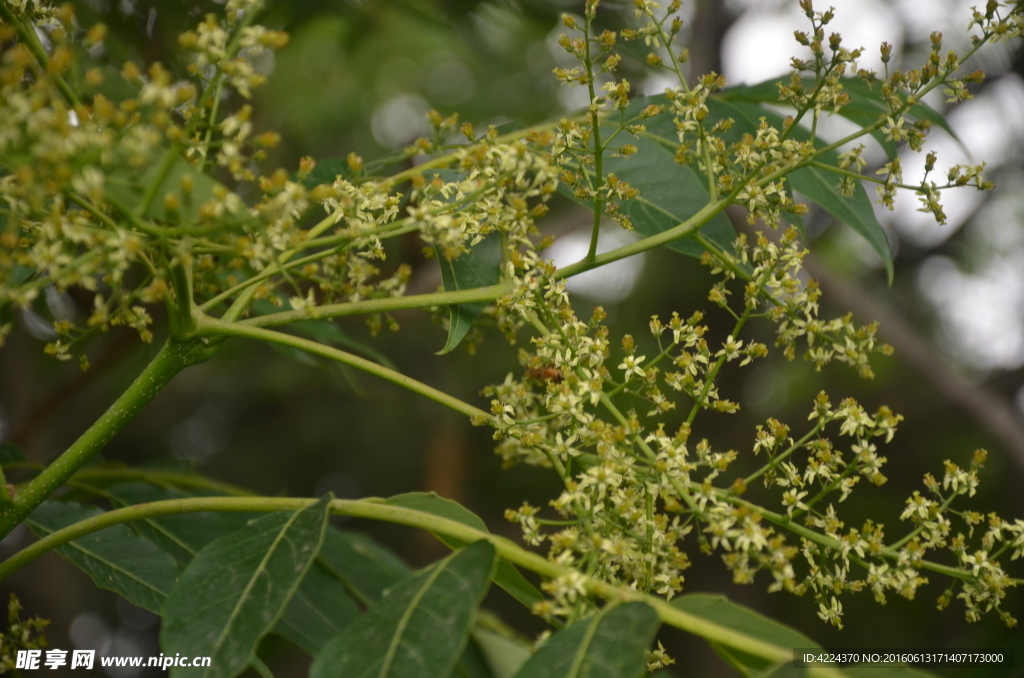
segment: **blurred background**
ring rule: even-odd
[[[972,100],[945,112],[961,143],[935,131],[927,145],[939,151],[939,166],[984,160],[997,188],[986,195],[967,189],[946,195],[947,226],[937,226],[907,194],[895,212],[878,211],[897,257],[895,282],[889,288],[877,256],[851,231],[814,212],[808,222],[809,268],[825,289],[823,316],[852,310],[862,323],[878,319],[897,356],[875,361],[877,377],[867,383],[839,365],[822,371],[774,355],[752,369],[725,371],[720,391],[746,408],[733,417],[705,415],[695,433],[721,448],[750,449],[755,425],[771,415],[801,431],[813,397],[822,388],[836,401],[853,395],[871,411],[885,403],[907,418],[887,448],[889,485],[862,489],[847,502],[847,516],[875,516],[896,534],[903,499],[920,486],[923,472],[941,473],[945,458],[965,463],[977,446],[991,451],[972,509],[1024,517],[1024,206],[1024,65],[1019,46],[994,45],[967,66],[989,73]],[[458,416],[390,385],[331,366],[303,363],[264,346],[231,342],[213,361],[186,370],[108,446],[105,459],[134,464],[195,467],[213,477],[272,495],[382,496],[427,489],[464,503],[498,533],[519,538],[501,513],[526,499],[541,506],[558,491],[552,474],[533,468],[501,469],[487,430],[472,428]],[[561,12],[580,13],[582,3],[547,0],[274,0],[263,24],[290,32],[292,42],[263,67],[270,82],[255,94],[259,128],[278,130],[285,140],[274,161],[293,168],[300,156],[337,157],[354,150],[368,159],[388,153],[427,131],[423,114],[432,107],[477,125],[538,122],[579,108],[581,91],[556,86],[551,70],[568,59],[557,43]],[[89,372],[43,357],[47,321],[28,313],[0,354],[0,442],[13,442],[37,463],[54,458],[97,417],[142,367],[157,345],[141,347],[131,333],[111,332],[91,347]],[[992,617],[968,626],[957,603],[937,614],[933,603],[948,583],[935,578],[912,603],[894,595],[883,609],[866,592],[844,600],[846,629],[840,632],[818,621],[813,599],[765,593],[766,582],[737,588],[719,561],[693,550],[686,590],[720,592],[794,626],[828,647],[1018,647],[1018,667],[1024,662],[1024,637]],[[94,587],[83,573],[51,553],[0,586],[19,595],[27,612],[54,620],[48,632],[52,647],[111,648],[112,654],[156,654],[156,618]],[[734,83],[753,83],[785,74],[797,47],[791,31],[807,28],[795,0],[688,1],[684,7],[693,75],[715,69]],[[613,333],[644,336],[650,315],[706,309],[707,273],[695,260],[656,250],[572,283],[581,317],[599,303],[608,310]],[[878,68],[877,46],[884,39],[911,68],[927,56],[929,33],[944,31],[947,46],[964,50],[971,3],[960,0],[831,0],[845,44],[867,48],[861,66]],[[428,312],[398,314],[402,331],[382,334],[374,344],[405,373],[482,406],[479,389],[517,369],[514,352],[494,330],[485,330],[482,350],[437,356],[446,335]],[[82,25],[101,20],[111,28],[106,56],[185,67],[174,56],[177,35],[219,7],[213,3],[176,0],[89,0],[74,2]],[[544,227],[564,237],[550,254],[563,266],[585,254],[588,216],[567,204],[556,204]],[[345,523],[345,527],[369,531],[416,567],[446,552],[428,536],[394,526]],[[664,644],[679,661],[676,675],[723,676],[732,672],[696,639],[663,632]],[[643,46],[620,42],[634,92],[659,93],[668,82],[643,70]],[[391,254],[418,266],[412,292],[436,290],[440,279],[413,238]],[[542,626],[500,592],[491,594],[490,607],[526,634],[538,633]],[[304,664],[296,651],[270,640],[271,666],[279,676],[304,675]],[[604,3],[600,21],[613,30],[635,24],[629,3]],[[45,300],[51,314],[84,312],[75,298],[51,292]],[[340,321],[341,331],[358,342],[370,337],[360,318]],[[32,538],[21,528],[0,543],[5,558]],[[631,236],[609,227],[601,246],[620,244]],[[908,153],[904,175],[913,182],[923,162]],[[711,311],[712,330],[725,331],[732,322]],[[771,344],[771,327],[759,326],[749,335]],[[845,127],[830,120],[825,133],[843,135]],[[882,150],[869,147],[868,160],[880,166]],[[1009,608],[1024,618],[1019,591]],[[928,102],[944,111],[942,96]],[[980,678],[983,673],[943,672]]]

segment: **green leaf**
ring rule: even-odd
[[[881,92],[881,84],[877,83],[873,86],[859,78],[844,78],[841,82],[843,89],[851,96],[851,103],[841,108],[837,114],[862,127],[866,127],[878,121],[880,117],[886,115],[886,105]],[[733,86],[716,95],[718,99],[758,103],[787,104],[779,100],[778,83],[789,84],[789,77],[750,85]],[[908,114],[911,119],[925,119],[947,132],[953,139],[962,144],[942,114],[924,103],[917,103],[909,109]],[[886,134],[880,130],[876,130],[871,134],[880,144],[891,160],[898,156],[898,145],[886,138]],[[803,78],[804,88],[814,89],[815,83],[813,78]]]
[[[475,629],[471,634],[464,650],[449,678],[495,678],[491,670],[487,660],[480,646],[475,640]]]
[[[315,562],[306,575],[274,630],[278,634],[294,643],[313,656],[325,642],[336,635],[359,614],[356,604],[348,594],[344,584]],[[132,527],[173,557],[182,568],[186,567],[204,545],[216,539],[243,528],[251,514],[218,512],[206,512],[175,515],[132,522]],[[108,489],[111,500],[116,504],[124,506],[156,501],[175,499],[189,496],[175,490],[157,487],[143,483],[127,483]]]
[[[174,669],[172,676],[231,677],[245,670],[260,639],[273,628],[294,595],[323,542],[330,503],[329,494],[301,511],[274,513],[251,521],[246,527],[211,542],[202,549],[182,575],[164,606],[164,619],[160,637],[164,654],[178,653],[212,657],[211,667]]]
[[[835,218],[849,226],[866,240],[873,250],[878,253],[884,265],[889,283],[892,283],[894,272],[891,249],[886,235],[876,218],[871,204],[859,181],[855,185],[859,190],[850,198],[844,196],[836,189],[834,175],[815,167],[804,167],[790,174],[789,179],[794,189],[823,208]]]
[[[352,173],[346,158],[334,157],[317,160],[314,168],[301,182],[305,188],[310,189],[322,184],[331,185],[340,177],[347,179],[352,179]]]
[[[175,158],[173,163],[160,183],[144,216],[156,220],[166,220],[168,216],[164,200],[165,195],[171,194],[178,198],[177,219],[184,224],[199,221],[199,208],[206,202],[213,199],[218,183],[209,176],[199,171],[180,156]],[[105,183],[106,197],[120,206],[128,209],[140,204],[149,187],[156,178],[162,162],[162,157],[159,161],[148,163],[142,173],[127,166],[112,168],[107,171]],[[248,213],[242,208],[238,214],[238,222],[250,219]],[[182,188],[182,182],[191,183],[191,189],[187,191]]]
[[[838,179],[817,168],[804,167],[788,175],[790,186],[860,234],[880,256],[891,282],[893,274],[892,254],[885,233],[875,216],[871,200],[860,182],[855,182],[854,195],[850,197],[843,196],[834,187]],[[733,127],[719,135],[727,145],[735,144],[745,134],[756,134],[761,116],[779,130],[783,125],[783,119],[778,113],[743,100],[711,97],[707,101],[709,115],[704,124],[711,125],[728,118],[734,121]],[[675,146],[675,128],[669,116],[659,116],[647,121],[647,137],[658,141],[664,146]],[[818,160],[823,164],[838,166],[838,156],[833,150],[819,155]],[[791,136],[804,142],[810,138],[809,131],[797,126]],[[646,102],[664,103],[664,97],[650,97]],[[795,217],[785,216],[791,222]]]
[[[332,527],[327,532],[317,561],[342,582],[353,597],[368,608],[378,604],[387,589],[411,574],[412,570],[390,551],[364,535],[338,530]]]
[[[485,541],[480,541],[452,554],[432,567],[401,582],[376,606],[364,615],[362,619],[326,645],[312,665],[310,678],[448,678],[465,648],[475,611],[487,591],[495,560],[494,546]]]
[[[866,127],[876,122],[885,111],[884,104],[876,99],[880,90],[872,92],[858,77],[855,81],[864,85],[864,90],[845,88],[851,99],[851,103],[839,110],[839,115],[862,127]],[[767,81],[753,85],[740,85],[731,87],[717,94],[716,98],[729,101],[742,101],[752,103],[768,103],[787,106],[788,104],[779,100],[778,83],[789,84],[789,77]],[[898,144],[888,140],[883,132],[876,130],[871,134],[880,144],[891,159],[897,156]],[[813,88],[816,82],[811,78],[805,78],[803,82],[805,87]],[[844,86],[851,84],[854,80],[843,80]]]
[[[529,647],[516,640],[486,629],[477,627],[472,632],[472,636],[482,651],[494,678],[512,678],[529,659],[532,653]]]
[[[339,580],[318,562],[314,562],[304,577],[296,593],[289,603],[283,615],[272,631],[292,642],[314,657],[319,653],[323,646],[359,617],[360,611]]]
[[[671,604],[680,610],[787,650],[802,647],[811,648],[820,646],[798,631],[777,622],[751,609],[729,601],[725,596],[699,593],[681,596],[673,599]],[[778,668],[778,663],[715,643],[711,643],[714,650],[728,663],[745,675],[752,678],[766,676]],[[785,662],[791,666],[793,662]]]
[[[885,105],[881,92],[881,83],[877,84],[873,87],[859,78],[847,78],[842,81],[844,88],[854,100],[872,105],[881,113],[885,113]],[[909,117],[913,119],[927,120],[942,129],[963,147],[963,144],[942,114],[927,104],[920,102],[911,107],[908,112]]]
[[[619,211],[629,217],[635,229],[645,236],[655,235],[674,227],[690,218],[709,203],[710,197],[702,179],[691,166],[681,166],[676,161],[673,152],[649,137],[642,136],[630,141],[639,148],[636,154],[626,157],[606,157],[605,172],[612,173],[638,190],[638,198],[619,202]],[[700,233],[729,252],[737,235],[726,214],[718,214],[702,227]],[[688,236],[671,242],[665,247],[695,257],[703,256],[704,248]]]
[[[90,576],[97,586],[116,592],[132,604],[158,614],[164,601],[171,592],[180,573],[173,560],[150,542],[140,537],[124,524],[118,524],[92,533],[61,546],[57,550]],[[45,535],[103,513],[98,507],[65,502],[44,502],[25,520],[36,534]]]
[[[605,173],[612,173],[638,190],[639,194],[635,199],[619,201],[619,211],[628,216],[637,232],[647,236],[655,235],[679,225],[707,205],[710,197],[702,176],[698,175],[691,166],[680,166],[674,159],[675,132],[664,129],[664,135],[645,133],[638,137],[630,137],[630,142],[637,146],[638,153],[627,157],[607,155],[604,162]],[[729,219],[720,213],[701,228],[700,232],[721,247],[731,249],[736,233]],[[691,238],[685,237],[666,244],[666,248],[700,258],[705,250]],[[638,97],[626,112],[626,117],[635,117],[643,107],[655,101],[664,102],[664,97]],[[592,202],[579,200],[571,189],[561,183],[559,191],[568,198],[593,209]],[[651,122],[657,125],[657,118]]]
[[[616,606],[607,606],[592,617],[577,622],[553,635],[515,674],[515,678],[637,678],[646,671],[646,653],[661,623],[652,607],[640,602],[631,602]]]
[[[412,574],[412,570],[388,549],[362,534],[344,531],[329,527],[317,561],[317,566],[321,566],[334,577],[343,582],[347,591],[366,607],[372,607],[379,603],[388,589]],[[456,676],[475,676],[479,674],[477,657],[480,652],[471,642],[456,668]],[[299,594],[307,584],[305,580]]]
[[[440,268],[444,290],[449,292],[489,286],[499,283],[502,255],[501,234],[496,232],[485,236],[482,241],[460,256],[450,260],[439,250],[435,249]],[[450,315],[450,324],[448,337],[445,346],[437,355],[442,355],[454,350],[463,339],[477,318],[481,315],[487,304],[481,303],[456,304],[449,307]]]
[[[11,443],[0,444],[0,464],[5,464],[20,463],[26,461],[26,458],[20,449]]]
[[[388,503],[450,519],[486,533],[488,528],[481,519],[469,510],[454,501],[440,497],[434,493],[408,493],[389,498]],[[544,599],[542,595],[508,560],[499,560],[493,581],[500,587],[529,608]],[[444,535],[435,534],[441,541],[451,548],[456,549],[465,546],[464,542]]]

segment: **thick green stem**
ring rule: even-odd
[[[170,267],[170,278],[174,293],[174,303],[169,310],[169,318],[172,336],[179,340],[184,340],[190,337],[197,329],[193,315],[194,306],[191,267],[184,262]]]
[[[219,511],[264,512],[302,509],[313,503],[314,499],[288,498],[197,497],[136,505],[104,513],[45,536],[0,565],[0,581],[50,550],[93,532],[122,523],[184,513]],[[431,514],[389,504],[378,499],[336,500],[331,503],[331,511],[337,514],[390,522],[422,529],[467,543],[486,540],[493,544],[500,558],[550,579],[571,575],[575,570],[554,563],[539,555],[524,549],[510,540],[474,529],[462,523]],[[671,605],[660,598],[587,577],[583,584],[588,593],[613,602],[640,601],[652,606],[664,623],[704,638],[774,662],[779,662],[791,659],[791,648],[783,648],[688,613]],[[808,675],[824,678],[841,678],[843,674],[837,670],[825,668],[808,668]]]
[[[0,507],[0,535],[6,535],[81,468],[98,452],[179,372],[186,367],[209,358],[216,349],[201,342],[180,343],[169,341],[161,349],[152,361],[105,413],[59,457],[22,488],[12,502]]]

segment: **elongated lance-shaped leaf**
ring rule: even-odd
[[[431,567],[401,582],[374,608],[324,647],[312,666],[310,678],[448,678],[463,652],[476,609],[487,591],[495,560],[495,548],[487,541],[480,541],[458,551]]]
[[[428,513],[459,522],[483,532],[488,532],[486,525],[479,517],[455,501],[440,497],[434,493],[417,492],[397,495],[388,499],[388,503],[407,508]],[[494,583],[525,605],[531,608],[535,604],[543,600],[543,596],[519,571],[513,564],[505,560],[499,560],[494,575]],[[443,535],[437,534],[438,539],[454,550],[466,545],[459,540]]]
[[[335,637],[359,617],[360,613],[356,604],[346,591],[344,586],[318,562],[314,562],[305,575],[298,589],[286,608],[282,617],[272,631],[292,642],[314,657],[319,653],[325,644]]]
[[[791,188],[824,209],[838,220],[852,228],[865,239],[881,258],[891,283],[893,272],[892,253],[885,233],[875,216],[871,200],[860,182],[855,182],[853,195],[848,197],[841,194],[836,187],[839,177],[819,168],[807,166],[791,172],[786,178]],[[704,124],[710,126],[725,120],[732,120],[732,126],[717,134],[728,147],[740,141],[744,134],[755,135],[762,117],[777,130],[783,127],[783,118],[776,112],[742,100],[709,97],[706,103],[710,112]],[[647,121],[646,137],[657,141],[667,148],[677,146],[675,126],[670,116],[661,115]],[[820,155],[817,160],[826,165],[838,166],[838,156],[833,150]],[[798,126],[792,131],[792,138],[806,142],[810,137],[808,130]],[[664,96],[648,98],[647,103],[664,103]],[[795,223],[797,217],[783,214],[783,218]]]
[[[473,638],[482,652],[494,678],[512,678],[532,655],[530,647],[519,641],[486,629],[477,628],[472,631]]]
[[[343,583],[351,595],[364,606],[372,607],[381,600],[386,590],[412,574],[412,570],[389,550],[362,534],[329,528],[317,561]]]
[[[607,156],[604,165],[606,172],[612,173],[639,191],[638,198],[619,201],[619,211],[629,217],[635,229],[643,235],[652,236],[677,226],[694,215],[708,203],[710,198],[707,188],[692,166],[677,164],[673,152],[661,144],[647,137],[631,138],[629,142],[637,146],[638,152],[627,157],[619,156]],[[718,214],[699,229],[702,234],[720,247],[729,250],[737,235],[726,214]],[[704,248],[690,237],[667,243],[667,248],[695,257],[703,256]]]
[[[172,559],[150,542],[138,536],[128,526],[120,524],[92,533],[59,547],[57,551],[69,559],[93,579],[97,586],[113,591],[133,604],[158,614],[165,599],[170,594],[181,571]],[[44,502],[25,521],[37,535],[45,535],[103,513],[98,507],[68,502]]]
[[[816,643],[798,631],[773,620],[751,609],[735,603],[720,595],[697,593],[673,598],[672,605],[688,613],[785,649],[820,647]],[[724,660],[749,678],[760,678],[770,674],[778,668],[778,664],[763,658],[748,654],[734,648],[712,643],[713,650]]]
[[[245,669],[260,639],[274,627],[294,595],[323,542],[331,499],[329,495],[301,511],[276,513],[256,519],[243,528],[207,544],[185,570],[164,606],[164,620],[160,637],[164,654],[179,653],[212,657],[211,667],[202,668],[175,668],[171,676],[193,676],[207,678],[228,678],[239,674]]]
[[[500,233],[495,232],[488,235],[479,243],[471,248],[469,252],[449,261],[441,250],[436,253],[441,271],[443,286],[446,291],[466,290],[493,285],[499,282],[502,254]],[[439,355],[448,353],[457,347],[486,307],[486,303],[468,303],[449,306],[450,326],[447,340]]]
[[[887,114],[886,104],[880,82],[872,85],[857,77],[840,79],[841,86],[850,96],[851,102],[841,108],[837,114],[865,128],[878,121],[880,117]],[[743,101],[754,103],[777,103],[789,105],[779,99],[779,84],[790,85],[789,78],[766,81],[752,85],[743,85],[733,86],[715,95],[719,99]],[[923,102],[919,102],[910,107],[908,113],[910,118],[928,121],[942,129],[963,146],[961,142],[942,114]],[[886,134],[879,129],[872,133],[891,159],[898,155],[898,145],[886,138]],[[815,86],[814,78],[802,78],[802,84],[809,93]]]
[[[515,674],[515,678],[639,678],[646,671],[646,653],[661,623],[654,609],[642,602],[631,602],[616,606],[607,606],[592,617],[579,621],[553,635]]]
[[[303,579],[298,590],[274,630],[312,655],[316,654],[325,642],[336,635],[358,616],[358,608],[347,592],[345,585],[320,565],[315,563]],[[251,514],[237,513],[210,512],[174,515],[148,519],[131,523],[134,529],[168,553],[184,568],[207,543],[242,528]],[[127,505],[180,498],[188,496],[176,490],[158,487],[144,483],[125,483],[109,489],[108,493],[114,504]]]

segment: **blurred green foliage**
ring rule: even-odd
[[[555,492],[557,479],[532,467],[501,470],[487,430],[469,428],[455,416],[400,389],[331,367],[302,365],[264,346],[232,343],[215,361],[187,370],[108,447],[105,458],[137,464],[199,464],[205,472],[267,494],[309,494],[332,490],[338,497],[386,496],[412,490],[434,490],[459,500],[485,519],[492,531],[517,538],[518,529],[502,520],[503,510],[526,499],[542,506]],[[263,23],[290,32],[291,44],[279,53],[267,86],[257,93],[258,127],[277,130],[285,139],[273,161],[294,167],[299,157],[379,156],[412,139],[426,109],[455,112],[479,127],[514,120],[530,123],[563,114],[568,106],[550,73],[558,57],[550,47],[560,12],[579,10],[571,2],[305,0],[274,3]],[[944,399],[898,357],[877,362],[875,381],[861,382],[847,368],[827,367],[820,375],[803,362],[788,363],[775,355],[752,371],[724,373],[721,391],[750,406],[738,416],[711,418],[721,444],[749,448],[755,424],[772,415],[800,430],[813,396],[823,388],[837,399],[853,395],[870,410],[885,403],[907,418],[887,450],[889,485],[853,495],[855,513],[878,513],[875,497],[904,497],[919,487],[923,472],[938,472],[944,459],[966,460],[976,446],[993,450],[975,504],[1011,516],[1024,515],[1020,471],[974,420]],[[0,404],[7,431],[35,462],[51,458],[83,430],[143,365],[146,351],[112,333],[95,346],[89,373],[43,358],[38,341],[19,331],[0,355]],[[914,603],[893,596],[885,609],[863,595],[850,600],[843,632],[818,622],[813,601],[766,595],[763,586],[734,587],[720,565],[696,553],[686,590],[721,592],[799,629],[826,646],[991,647],[1021,640],[1020,631],[1007,632],[995,617],[968,627],[958,610],[932,611],[942,586],[926,586]],[[428,314],[400,313],[401,332],[383,335],[377,345],[404,373],[479,405],[477,390],[516,369],[515,352],[489,331],[487,359],[460,350],[437,358],[446,334]],[[83,25],[99,19],[111,27],[107,48],[116,58],[167,61],[174,36],[217,7],[210,2],[91,0],[75,3]],[[724,332],[730,321],[702,297],[710,278],[692,259],[665,250],[647,255],[639,285],[626,301],[609,307],[609,322],[642,337],[651,314],[709,310],[708,324]],[[114,598],[93,588],[71,566],[50,555],[48,564],[3,585],[18,592],[28,610],[55,620],[49,631],[51,646],[68,647],[65,635],[74,615],[89,607],[118,625]],[[445,551],[427,537],[384,524],[374,531],[418,567]],[[882,275],[855,266],[849,273],[906,306],[916,307],[911,251],[905,249],[892,290],[885,292]],[[665,646],[687,666],[686,675],[725,675],[726,670],[702,643],[674,638]],[[492,593],[491,606],[525,631],[540,628],[519,607]],[[811,249],[842,268],[841,241],[827,227]],[[549,228],[560,233],[575,222],[573,208],[565,203],[552,211]],[[366,340],[369,332],[358,318],[338,323],[355,340]],[[278,656],[279,675],[298,675],[293,656]],[[401,427],[382,414],[384,402],[403,412]],[[54,569],[69,583],[58,591],[35,583],[54,580]],[[420,245],[411,239],[401,256],[420,261]],[[884,523],[896,527],[901,506],[891,502]],[[753,328],[754,339],[770,342],[769,328]],[[440,280],[418,280],[426,291]]]

